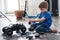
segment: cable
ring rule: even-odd
[[[11,22],[11,20],[5,15],[0,11],[1,14]]]

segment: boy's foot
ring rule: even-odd
[[[34,31],[34,28],[32,27],[28,29],[30,30],[28,31]]]
[[[52,33],[57,33],[57,30],[51,30]]]

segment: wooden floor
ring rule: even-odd
[[[4,18],[0,18],[0,40],[30,40],[28,39],[27,39],[24,37],[17,36],[15,32],[13,34],[11,37],[7,36],[3,36],[2,28],[5,26],[7,26],[12,23],[12,24],[17,23],[22,23],[28,28],[29,28],[28,21],[30,19],[26,18],[23,18],[23,20],[16,21],[16,20],[15,16],[9,16],[8,18],[13,22],[9,22],[6,18],[2,17]],[[47,37],[41,38],[37,38],[39,39],[34,38],[33,40],[60,40],[60,34],[58,33],[55,34],[51,33],[52,34],[48,34],[44,35]],[[56,17],[53,17],[53,20],[55,25],[58,31],[59,29],[60,31],[60,18]],[[27,31],[28,31],[28,30],[27,29]]]

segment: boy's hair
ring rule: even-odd
[[[48,9],[48,2],[46,1],[44,1],[39,4],[39,8],[44,8]]]

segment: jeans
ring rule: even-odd
[[[32,22],[31,27],[35,28],[34,29],[37,33],[42,32],[50,32],[51,31],[49,27],[46,27],[46,25],[39,23],[33,23]]]

